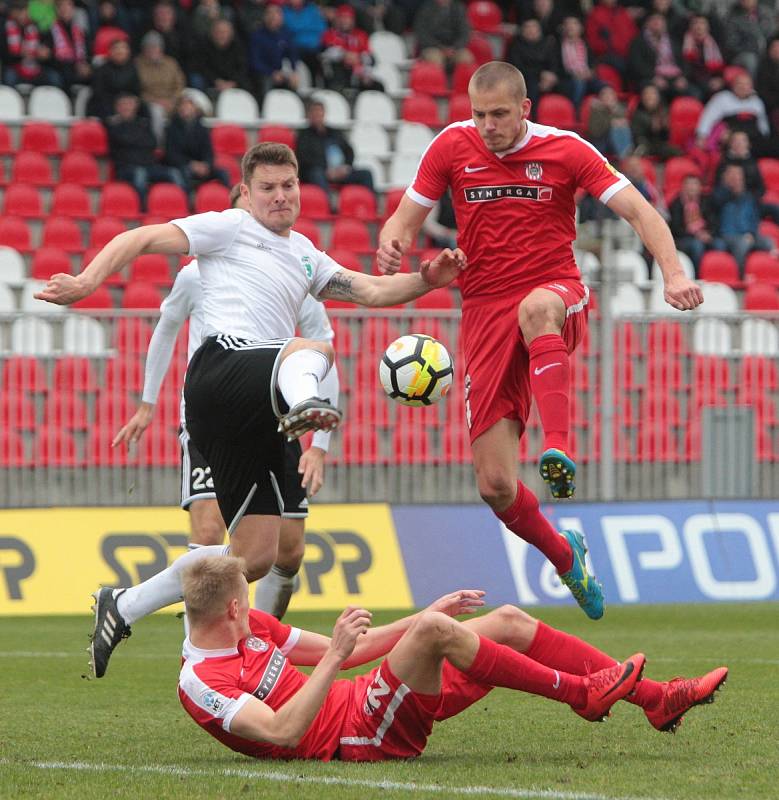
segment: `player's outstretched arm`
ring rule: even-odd
[[[370,613],[362,608],[348,607],[338,618],[324,654],[308,680],[294,696],[275,712],[257,698],[251,697],[236,714],[231,725],[231,732],[239,736],[256,741],[263,741],[285,747],[296,747],[320,710],[330,688],[344,663],[353,650],[358,639],[370,626]]]
[[[343,269],[334,275],[319,294],[321,299],[339,299],[370,307],[380,307],[397,305],[412,301],[435,288],[443,287],[454,281],[467,266],[467,258],[459,248],[453,250],[445,248],[431,261],[422,263],[420,272],[411,274],[399,274],[391,276],[374,276]]]
[[[417,203],[404,194],[397,208],[384,225],[379,236],[379,246],[376,253],[377,265],[380,273],[390,275],[400,271],[403,253],[407,251],[416,240],[426,217],[432,209]]]
[[[121,428],[112,441],[111,446],[116,447],[125,441],[128,446],[132,443],[138,442],[146,429],[150,424],[152,420],[154,411],[154,404],[146,402],[141,402],[137,410],[131,419]]]
[[[106,278],[115,273],[136,257],[144,253],[185,254],[189,252],[189,242],[183,231],[174,224],[165,224],[145,226],[124,232],[116,236],[99,252],[88,266],[78,276],[60,273],[51,276],[43,290],[35,294],[35,298],[60,305],[67,305],[82,299],[92,293]]]
[[[632,185],[621,189],[606,203],[610,209],[625,219],[638,233],[642,241],[655,258],[660,267],[664,281],[664,296],[667,303],[679,310],[692,310],[703,302],[703,295],[699,286],[685,275],[678,259],[676,247],[670,229],[660,215]]]

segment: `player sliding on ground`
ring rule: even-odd
[[[568,704],[578,715],[589,721],[603,720],[621,698],[642,707],[650,724],[660,731],[674,731],[689,708],[713,700],[714,692],[726,681],[728,670],[723,666],[697,679],[657,682],[641,678],[645,657],[639,653],[620,663],[580,639],[546,626],[512,605],[463,623],[452,618],[483,606],[481,590],[463,590],[446,595],[420,613],[371,629],[369,611],[349,606],[336,621],[332,638],[284,625],[272,616],[249,608],[248,589],[241,560],[230,556],[203,559],[187,567],[183,575],[183,591],[191,630],[184,644],[178,695],[187,712],[206,731],[233,750],[259,758],[304,758],[324,760],[370,761],[415,757],[423,752],[434,723],[456,715],[486,695],[494,686],[516,689]],[[353,680],[338,679],[340,670],[361,665],[384,656],[380,666]],[[309,678],[295,666],[316,666]]]

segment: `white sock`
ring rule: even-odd
[[[284,359],[279,369],[277,377],[277,385],[290,408],[307,399],[318,396],[320,382],[327,374],[330,368],[330,364],[326,356],[317,350],[303,349],[294,352]]]
[[[286,612],[295,586],[295,579],[298,573],[274,565],[266,576],[257,581],[255,595],[255,608],[281,619]]]
[[[229,554],[229,545],[215,545],[213,546],[202,546],[192,550],[179,557],[168,567],[142,583],[123,592],[117,600],[117,608],[126,623],[130,625],[155,611],[182,600],[181,573],[187,566],[204,557]]]

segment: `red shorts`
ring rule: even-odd
[[[462,345],[465,363],[465,411],[471,442],[504,417],[520,421],[520,436],[523,431],[530,409],[532,398],[529,377],[529,352],[518,325],[517,306],[535,288],[549,289],[559,295],[565,303],[567,314],[561,335],[570,354],[584,337],[587,322],[589,291],[580,281],[573,279],[562,279],[534,287],[521,295],[492,302],[464,303],[461,328]]]
[[[445,661],[442,673],[442,692],[436,695],[414,693],[394,675],[386,659],[367,675],[357,677],[354,683],[349,706],[340,735],[340,745],[337,757],[346,761],[377,761],[401,758],[412,758],[422,754],[435,721],[445,719],[463,710],[489,692],[491,687],[473,682]]]

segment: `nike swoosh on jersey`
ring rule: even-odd
[[[467,166],[463,168],[466,173],[472,173],[480,171],[487,169],[487,167],[485,166],[477,167],[473,167]]]
[[[561,362],[555,362],[544,366],[540,368],[534,368],[534,374],[537,376],[541,374],[546,370],[553,367],[562,365]]]

